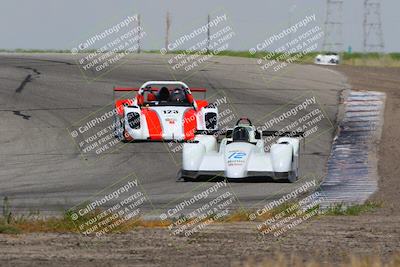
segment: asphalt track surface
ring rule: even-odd
[[[73,57],[67,54],[0,54],[0,197],[8,196],[15,212],[21,211],[38,210],[43,213],[58,213],[92,197],[100,191],[107,192],[110,185],[134,172],[149,200],[143,207],[143,213],[158,214],[180,202],[212,186],[216,182],[180,182],[175,179],[180,163],[180,153],[171,153],[164,143],[139,143],[127,144],[112,153],[107,153],[97,161],[85,162],[67,130],[77,121],[111,103],[113,99],[112,86],[139,86],[147,80],[182,80],[192,87],[205,87],[209,89],[207,95],[226,95],[237,117],[245,116],[261,123],[266,114],[285,106],[297,97],[312,92],[333,125],[324,122],[325,133],[307,142],[301,158],[301,180],[294,184],[267,181],[260,183],[228,183],[227,189],[234,193],[238,200],[231,206],[251,208],[263,206],[268,201],[290,192],[304,181],[317,178],[320,182],[325,175],[326,163],[335,130],[340,92],[343,88],[348,88],[345,77],[331,69],[312,65],[291,65],[279,71],[261,70],[254,59],[215,57],[199,68],[189,72],[172,70],[165,56],[149,54],[134,55],[123,59],[120,66],[99,77],[89,73],[83,74]]]

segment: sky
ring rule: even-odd
[[[101,0],[1,0],[0,11],[0,49],[70,49],[76,46],[80,41],[84,40],[124,19],[127,15],[140,14],[146,35],[142,42],[142,50],[159,49],[164,46],[166,12],[170,12],[171,22],[171,39],[177,38],[185,32],[189,32],[197,26],[206,23],[207,14],[227,14],[229,19],[228,23],[235,32],[235,38],[231,39],[229,49],[236,50],[247,50],[273,34],[279,32],[308,15],[315,15],[316,19],[315,23],[323,27],[326,15],[326,0],[257,0],[243,1],[221,0],[204,0],[200,1],[186,0],[157,0],[138,1],[116,0],[111,1]],[[363,0],[345,0],[343,7],[343,42],[345,51],[350,45],[353,51],[363,51]],[[400,8],[400,0],[382,0],[381,9],[381,14],[385,52],[400,52],[400,37],[399,33],[400,19],[398,12]]]

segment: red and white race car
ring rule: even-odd
[[[139,88],[114,88],[114,92],[124,92],[135,91],[138,93],[133,98],[123,99],[119,99],[115,101],[116,118],[114,123],[115,127],[115,136],[122,141],[128,141],[145,140],[154,141],[167,140],[182,141],[194,139],[195,132],[199,130],[217,130],[218,121],[218,110],[206,100],[195,100],[191,92],[206,92],[205,88],[194,88],[190,89],[185,83],[178,81],[148,81]]]

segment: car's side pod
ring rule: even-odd
[[[291,170],[292,161],[293,153],[293,145],[288,142],[284,142],[280,143],[277,143],[272,145],[270,151],[271,155],[271,159],[272,165],[274,172],[287,172]]]
[[[217,151],[217,142],[215,137],[210,135],[196,135],[194,142],[190,142],[184,143],[183,148],[182,154],[183,158],[182,166],[184,170],[190,170],[197,171],[199,168],[202,160],[205,154],[210,151]]]

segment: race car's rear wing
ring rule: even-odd
[[[276,131],[262,131],[262,136],[268,136],[285,137],[304,137],[304,132],[298,132],[294,131],[290,132]],[[226,135],[228,138],[232,135],[233,129],[230,129],[226,130]]]
[[[115,92],[129,92],[133,91],[136,92],[140,91],[143,87],[139,88],[121,87],[114,87],[113,90],[113,97],[115,100]],[[206,95],[207,89],[205,88],[189,88],[189,89],[191,93],[196,92],[200,92],[204,93],[203,98],[206,99]],[[145,90],[150,91],[156,92],[160,89],[158,88],[148,88]]]
[[[262,131],[262,136],[266,136],[281,137],[290,137],[301,138],[301,139],[303,142],[303,147],[305,150],[305,134],[304,132],[290,131],[292,132],[284,131]]]
[[[115,87],[113,88],[114,92],[123,92],[134,91],[138,91],[141,89],[139,88],[129,88],[119,87]]]
[[[195,135],[218,135],[225,134],[225,131],[219,130],[196,130],[195,133]]]
[[[189,88],[191,92],[207,92],[207,89],[205,88]]]
[[[196,92],[203,92],[203,98],[206,99],[206,95],[207,89],[205,88],[189,88],[189,89],[191,93]]]
[[[276,131],[262,131],[262,136],[267,136],[286,137],[304,137],[304,132],[300,132],[294,131],[290,132]],[[222,130],[198,130],[194,133],[197,135],[201,134],[202,135],[212,135],[216,134],[220,135],[224,135],[228,138],[232,135],[233,129],[224,129]]]
[[[138,91],[142,88],[136,88],[120,87],[114,87],[113,89],[115,92],[120,91],[124,91],[122,92],[129,91]],[[190,88],[190,91],[193,92],[207,92],[207,89],[205,88]],[[158,91],[158,88],[151,88],[152,91]]]
[[[128,92],[133,92],[131,91],[137,92],[141,89],[140,88],[136,88],[124,87],[113,87],[113,100],[117,99],[116,98],[115,95],[116,92],[125,92],[124,96],[126,96]]]
[[[276,131],[262,131],[262,136],[268,136],[285,137],[304,137],[304,132],[300,132],[294,131],[290,132]]]
[[[303,132],[291,131],[293,132],[281,131],[262,131],[262,136],[286,137],[294,137],[301,138],[303,141],[303,145],[305,149],[305,133]],[[195,135],[213,135],[219,138],[219,136],[223,135],[227,138],[232,138],[233,130],[231,127],[230,129],[210,130],[199,130],[195,131]],[[258,135],[261,131],[257,131]],[[260,134],[258,138],[262,137],[260,136]]]

